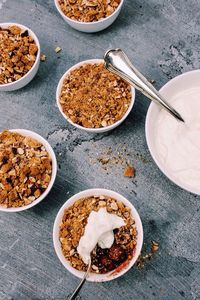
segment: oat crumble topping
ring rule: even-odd
[[[100,208],[105,207],[109,213],[115,214],[123,218],[126,224],[126,225],[114,230],[114,235],[115,239],[113,244],[110,249],[102,249],[97,245],[91,254],[92,264],[92,272],[99,273],[106,273],[115,269],[124,263],[128,262],[132,259],[137,242],[137,231],[133,217],[131,215],[131,210],[121,202],[103,195],[99,197],[90,197],[77,200],[74,204],[65,210],[60,227],[60,231],[59,235],[62,249],[64,255],[71,265],[78,270],[86,271],[87,267],[82,260],[77,251],[77,247],[80,239],[83,235],[86,224],[91,211],[98,211]]]
[[[120,120],[126,112],[130,104],[132,95],[130,86],[119,77],[113,74],[105,69],[103,63],[90,64],[88,63],[73,70],[65,77],[61,91],[60,98],[60,103],[63,111],[72,122],[87,128],[99,128],[111,125]]]
[[[17,26],[11,26],[6,29],[0,27],[0,84],[5,84],[13,82],[18,80],[24,76],[32,67],[36,60],[38,48],[33,38],[29,35],[28,30],[23,31],[22,29]]]
[[[39,197],[47,188],[51,179],[52,167],[52,162],[50,157],[44,146],[39,142],[33,138],[27,137],[17,133],[8,131],[3,131],[0,135],[0,205],[8,208],[13,207],[19,207],[27,205],[31,203]]]
[[[109,16],[116,10],[119,5],[121,1],[122,0],[59,0],[58,2],[61,8],[61,9],[65,15],[73,20],[84,22],[91,22],[98,21],[105,18]]]

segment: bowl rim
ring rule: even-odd
[[[122,7],[122,6],[124,2],[124,0],[121,0],[120,4],[118,6],[114,12],[113,10],[113,13],[105,18],[102,19],[97,21],[91,22],[86,22],[75,20],[72,19],[65,15],[60,6],[58,2],[58,0],[54,0],[55,5],[58,11],[65,20],[65,18],[70,22],[71,22],[75,24],[84,25],[82,26],[87,26],[89,27],[90,25],[99,24],[104,22],[108,20],[114,16],[117,12],[119,12]]]
[[[26,210],[36,205],[44,199],[48,194],[52,188],[56,178],[57,172],[57,162],[55,154],[53,149],[47,140],[37,133],[33,131],[24,129],[8,129],[8,131],[15,132],[25,136],[28,136],[34,138],[43,144],[44,146],[49,155],[52,160],[52,170],[51,179],[47,188],[41,195],[40,197],[39,197],[31,203],[27,205],[20,207],[13,207],[9,208],[3,207],[0,205],[0,211],[12,213],[13,212],[18,212]],[[0,133],[3,132],[2,130]]]
[[[115,270],[112,271],[105,274],[97,274],[91,272],[92,276],[87,278],[87,281],[96,282],[103,282],[110,281],[119,277],[126,273],[136,262],[141,252],[143,243],[143,228],[141,220],[138,212],[132,203],[128,199],[117,192],[110,190],[102,188],[94,188],[90,189],[84,190],[76,194],[71,197],[62,205],[57,214],[54,222],[53,229],[53,239],[54,249],[56,253],[58,258],[62,264],[70,273],[79,278],[83,278],[84,272],[76,270],[77,269],[73,268],[64,256],[62,252],[60,243],[59,238],[59,227],[63,216],[64,210],[72,205],[79,199],[86,197],[95,195],[98,196],[103,195],[111,197],[122,202],[127,206],[131,208],[131,212],[135,220],[135,223],[139,234],[137,238],[137,243],[136,250],[133,256],[128,265],[124,267],[121,271],[115,273]]]
[[[39,40],[34,32],[28,27],[24,25],[18,23],[12,22],[3,22],[5,23],[0,23],[0,27],[3,28],[8,28],[10,26],[17,26],[24,30],[28,30],[28,31],[30,35],[34,40],[38,48],[38,50],[35,62],[34,63],[30,70],[23,76],[19,79],[13,82],[4,84],[0,84],[0,91],[2,86],[2,88],[14,86],[16,84],[23,81],[26,77],[27,78],[36,66],[37,65],[39,60],[40,60],[40,53],[41,49],[40,45]]]
[[[153,150],[152,137],[152,130],[150,124],[151,116],[157,104],[151,102],[147,112],[145,124],[145,133],[147,145],[150,153],[154,161],[162,173],[170,180],[175,184],[184,190],[191,193],[198,195],[200,195],[200,189],[193,187],[192,187],[186,183],[184,183],[177,178],[172,174],[170,172],[160,161],[158,157],[158,155],[156,155],[156,151]],[[159,91],[161,94],[167,89],[171,89],[171,88],[174,84],[175,83],[183,78],[196,74],[200,75],[200,69],[196,69],[198,70],[194,70],[186,72],[175,77],[170,80],[163,86],[161,88]]]
[[[74,65],[67,70],[61,77],[57,86],[56,95],[56,102],[62,116],[72,125],[77,128],[88,132],[95,133],[102,133],[113,129],[118,126],[127,118],[133,107],[135,100],[135,88],[129,84],[131,88],[131,100],[129,106],[127,110],[120,120],[119,120],[113,124],[105,127],[95,128],[87,128],[75,123],[64,113],[62,109],[62,105],[60,103],[60,94],[64,79],[72,71],[86,64],[104,63],[104,59],[89,59],[80,62]]]

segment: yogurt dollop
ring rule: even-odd
[[[90,259],[90,254],[97,244],[103,249],[111,247],[114,241],[114,235],[113,230],[120,227],[125,225],[124,220],[120,217],[116,215],[107,212],[106,208],[101,208],[98,212],[92,211],[89,216],[87,222],[84,233],[79,242],[77,249],[78,252],[85,264],[88,264]]]
[[[180,93],[173,98],[171,103],[184,119],[185,123],[178,122],[163,110],[160,112],[156,126],[157,126],[155,137],[155,143],[160,159],[167,169],[178,179],[182,182],[187,184],[195,188],[199,188],[200,184],[200,88],[193,88]]]

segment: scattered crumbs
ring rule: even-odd
[[[40,59],[40,61],[44,62],[46,59],[46,55],[45,54],[41,54]]]
[[[124,172],[124,176],[127,177],[135,177],[135,171],[134,167],[133,167],[130,165],[129,165],[125,168]]]
[[[62,49],[60,47],[56,47],[55,50],[56,53],[59,53]]]
[[[151,260],[153,253],[155,253],[159,248],[159,244],[155,241],[152,240],[151,243],[151,247],[150,252],[144,253],[146,254],[141,254],[138,259],[137,262],[137,266],[139,269],[143,269],[145,266],[146,261],[147,261]],[[145,246],[145,243],[144,244]]]

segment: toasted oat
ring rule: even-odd
[[[63,111],[66,115],[69,118],[75,123],[88,128],[98,128],[111,125],[121,119],[126,112],[131,102],[131,87],[119,77],[113,74],[105,69],[103,63],[97,63],[95,64],[86,64],[73,70],[72,72],[65,77],[61,91],[60,98],[60,102]]]
[[[133,167],[130,165],[129,165],[125,168],[124,172],[124,176],[127,177],[135,177],[135,171],[134,167]]]
[[[29,34],[27,30],[23,31],[22,29],[17,26],[11,26],[6,29],[0,27],[0,84],[5,84],[13,82],[20,79],[22,77],[31,69],[35,62],[37,56],[38,48],[33,39]]]
[[[121,1],[122,0],[71,0],[59,0],[59,4],[63,13],[71,19],[83,22],[91,22],[98,21],[109,16],[116,10],[119,5]]]
[[[48,153],[41,143],[29,137],[26,137],[17,133],[8,131],[0,132],[0,205],[7,207],[20,207],[28,204],[34,201],[45,191],[49,184],[51,178],[52,168],[52,163]]]
[[[128,256],[124,257],[129,261],[133,255],[133,250],[135,249],[137,242],[137,231],[134,220],[130,212],[130,208],[127,207],[121,202],[109,197],[101,195],[100,197],[97,196],[85,198],[77,200],[74,204],[65,210],[60,227],[60,231],[59,236],[63,253],[66,258],[74,268],[85,271],[87,267],[84,263],[79,255],[76,250],[79,243],[80,237],[84,234],[84,230],[87,223],[87,220],[91,211],[98,211],[102,207],[106,207],[107,211],[110,213],[116,214],[124,219],[126,225],[114,231],[115,241],[112,250],[110,247],[111,255],[120,255],[121,252],[126,252]],[[106,260],[109,261],[109,257],[105,257],[104,249],[99,248],[96,246],[92,253],[92,271],[98,273],[106,272],[104,268],[99,263],[99,257],[102,263],[106,263]]]

